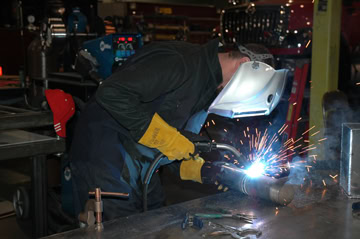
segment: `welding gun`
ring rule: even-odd
[[[251,177],[247,174],[246,170],[236,167],[235,165],[224,162],[214,162],[213,165],[221,168],[218,178],[219,182],[231,189],[236,190],[248,195],[268,200],[278,204],[285,205],[289,204],[293,200],[295,192],[293,185],[287,183],[288,179],[285,177],[277,179],[263,175],[256,177]]]
[[[239,191],[248,195],[254,196],[280,204],[285,205],[292,201],[295,193],[292,185],[286,184],[287,178],[277,179],[265,176],[261,176],[256,178],[252,178],[247,175],[245,170],[237,167],[235,165],[219,161],[212,164],[218,168],[220,172],[216,174],[216,179],[221,183],[232,189]],[[244,162],[245,158],[237,149],[230,145],[212,142],[206,141],[208,142],[194,142],[197,152],[210,152],[214,150],[227,150],[233,153],[235,157]],[[143,205],[144,211],[147,211],[147,192],[151,177],[159,164],[164,155],[160,152],[151,164],[146,173],[143,186]]]

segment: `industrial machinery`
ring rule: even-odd
[[[113,34],[102,37],[92,40],[84,42],[82,49],[88,52],[94,57],[95,57],[99,65],[97,71],[98,75],[103,79],[105,79],[110,76],[114,68],[122,65],[127,58],[134,54],[137,50],[143,46],[142,35],[140,34],[122,33],[120,34]]]

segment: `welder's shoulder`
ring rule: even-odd
[[[150,53],[156,55],[160,55],[164,54],[169,55],[176,55],[180,57],[182,57],[198,51],[200,51],[201,47],[200,45],[187,42],[179,41],[168,41],[166,42],[154,42],[146,46],[142,49],[141,50],[139,56],[144,55],[148,55],[148,53]]]

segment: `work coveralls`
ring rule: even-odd
[[[168,124],[180,130],[185,129],[198,133],[207,116],[206,110],[216,96],[216,89],[222,81],[222,72],[218,57],[218,39],[215,39],[202,46],[183,42],[155,42],[145,46],[125,62],[123,66],[115,72],[99,86],[95,96],[81,113],[75,131],[72,145],[69,153],[73,178],[74,203],[76,216],[83,209],[86,201],[89,197],[88,192],[96,187],[100,187],[102,191],[130,193],[129,200],[103,198],[104,204],[104,220],[130,215],[142,211],[142,187],[145,174],[151,162],[159,151],[149,148],[137,143],[147,129],[155,112],[159,114]],[[152,178],[149,188],[148,203],[149,209],[161,207],[164,201],[164,196],[159,177],[156,173]],[[162,164],[171,163],[166,157]]]

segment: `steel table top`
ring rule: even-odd
[[[65,149],[65,141],[57,138],[33,133],[21,130],[5,130],[0,132],[0,160],[21,158],[24,157],[30,157],[40,155],[44,155],[63,152]]]
[[[107,239],[118,238],[169,238],[173,239],[188,238],[203,238],[204,234],[215,231],[212,227],[208,225],[208,221],[204,221],[204,227],[200,230],[192,228],[181,229],[181,223],[186,213],[206,213],[218,208],[253,214],[257,216],[252,225],[242,223],[233,219],[212,219],[211,221],[225,225],[240,227],[244,226],[258,228],[263,232],[261,238],[271,239],[323,238],[360,238],[360,219],[353,214],[352,207],[353,200],[349,199],[344,195],[336,182],[328,182],[326,186],[319,184],[315,187],[309,179],[309,183],[297,186],[295,198],[288,206],[279,206],[263,200],[249,197],[238,192],[226,192],[166,207],[151,211],[109,221],[104,223],[104,230],[100,232],[95,231],[94,226],[87,227],[47,237],[52,239],[85,238]],[[232,238],[228,236],[208,237],[204,238]]]

